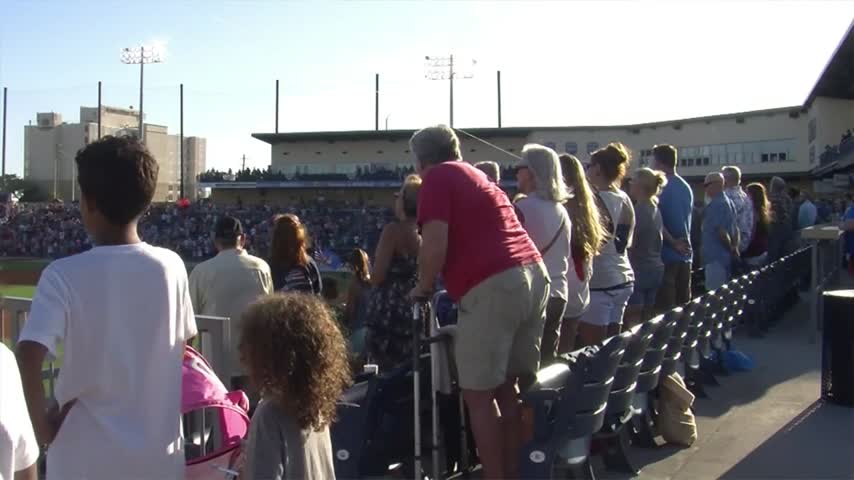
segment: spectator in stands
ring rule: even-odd
[[[191,300],[196,314],[229,318],[232,344],[229,354],[229,373],[233,389],[249,389],[246,379],[240,369],[237,347],[241,314],[246,308],[259,297],[273,292],[273,285],[269,266],[264,260],[248,254],[243,248],[245,240],[242,224],[235,217],[225,216],[218,220],[213,233],[214,243],[218,252],[217,256],[196,266],[191,272],[189,280]]]
[[[572,223],[563,204],[569,197],[562,175],[560,161],[556,152],[550,148],[530,143],[523,148],[521,161],[516,168],[518,189],[527,196],[514,204],[518,218],[539,251],[548,272],[550,280],[550,296],[547,304],[545,324],[542,336],[540,364],[549,364],[553,362],[557,354],[562,321],[567,302],[567,274],[569,261]]]
[[[10,480],[38,480],[37,462],[40,451],[27,410],[27,406],[24,397],[20,375],[15,357],[5,344],[0,341],[0,380],[2,384],[0,391],[0,478]]]
[[[307,236],[305,228],[296,215],[289,214],[275,216],[273,220],[273,230],[270,257],[270,264],[274,288],[275,291],[294,291],[322,295],[322,278],[315,262],[307,253]]]
[[[745,251],[750,243],[754,223],[753,218],[753,207],[750,202],[750,198],[741,187],[741,172],[738,166],[725,166],[721,172],[724,176],[725,184],[725,194],[732,204],[735,210],[736,220],[739,233],[739,252]]]
[[[351,376],[344,337],[326,305],[314,295],[287,293],[267,297],[250,306],[241,322],[240,352],[243,364],[254,385],[259,385],[263,399],[252,416],[246,449],[243,477],[251,479],[293,479],[322,480],[335,478],[329,425],[335,417],[337,401],[350,382]]]
[[[500,184],[501,177],[500,172],[500,168],[497,162],[489,161],[483,161],[475,164],[475,168],[484,172],[487,176],[493,183]]]
[[[185,343],[197,334],[185,265],[176,253],[140,242],[136,223],[152,201],[158,177],[158,163],[136,138],[109,136],[85,146],[76,156],[82,219],[96,246],[86,253],[53,262],[42,272],[27,320],[18,343],[18,356],[29,413],[40,445],[48,446],[47,470],[64,478],[183,478],[185,462],[180,432],[181,366]],[[60,410],[47,411],[42,371],[46,355],[56,356],[60,343],[65,352],[55,394]]]
[[[609,336],[619,333],[627,303],[632,293],[635,277],[628,256],[627,249],[631,246],[635,222],[635,213],[631,200],[628,195],[617,187],[621,183],[630,162],[630,157],[625,147],[619,143],[613,143],[594,152],[587,173],[589,181],[600,201],[599,205],[601,218],[605,227],[607,241],[593,261],[593,272],[590,282],[591,295],[589,308],[582,317],[579,327],[579,337],[583,345],[594,345]]]
[[[735,209],[730,201],[724,193],[724,179],[722,173],[714,172],[706,175],[703,186],[706,198],[710,200],[704,211],[704,215],[702,227],[702,249],[705,286],[707,291],[716,290],[730,280],[733,260],[739,257],[739,237]]]
[[[753,230],[751,236],[751,241],[748,248],[741,254],[746,264],[752,267],[761,267],[767,263],[768,252],[769,234],[771,223],[771,213],[770,202],[767,197],[765,187],[760,183],[750,183],[747,188],[747,192],[751,199],[751,203],[754,211],[753,218]]]
[[[801,199],[801,204],[798,210],[798,230],[813,226],[816,224],[818,213],[817,208],[812,201],[810,192],[802,191],[800,195]]]
[[[840,227],[845,233],[845,255],[849,274],[854,274],[854,204],[849,204],[849,205],[843,217]],[[849,194],[849,199],[851,198]]]
[[[440,271],[450,297],[460,304],[455,350],[460,385],[471,416],[471,423],[485,478],[519,478],[518,465],[523,425],[517,384],[521,382],[524,389],[533,382],[539,365],[539,349],[544,324],[549,280],[539,252],[517,219],[512,205],[503,191],[472,166],[462,161],[458,138],[451,128],[440,126],[426,128],[415,133],[409,143],[424,182],[418,200],[418,222],[422,228],[423,240],[419,255],[419,283],[412,292],[413,298],[426,298],[433,289]]]
[[[418,255],[421,239],[416,222],[418,209],[418,193],[421,187],[421,178],[412,174],[404,182],[395,199],[396,221],[384,226],[375,254],[370,284],[374,286],[367,309],[367,354],[370,362],[378,365],[381,370],[394,368],[402,362],[410,362],[411,348],[412,303],[408,293],[415,287],[417,281]]]
[[[703,212],[706,204],[700,200],[695,200],[692,210],[691,222],[690,239],[692,250],[692,260],[691,265],[692,271],[701,269],[703,264],[702,261],[702,226]]]
[[[692,255],[691,232],[694,197],[690,185],[676,172],[677,158],[677,149],[670,145],[658,145],[653,148],[653,169],[664,172],[667,177],[667,183],[660,196],[659,206],[663,222],[663,234],[662,259],[665,265],[664,279],[658,293],[656,305],[659,311],[667,311],[675,306],[687,303],[691,298],[691,275]]]
[[[353,275],[349,285],[346,300],[343,322],[349,333],[349,340],[351,351],[357,358],[361,358],[365,349],[367,310],[370,299],[371,289],[370,261],[367,252],[357,248],[352,251],[347,262],[348,269],[352,271]]]
[[[633,200],[636,220],[634,229],[632,245],[629,251],[629,257],[635,276],[634,290],[629,300],[625,316],[626,327],[630,328],[651,318],[653,314],[657,292],[661,285],[664,273],[664,266],[661,256],[663,237],[663,224],[658,205],[658,196],[667,181],[664,173],[647,168],[641,168],[636,173],[631,183],[630,195]]]
[[[786,182],[781,178],[776,176],[771,179],[769,190],[769,198],[771,202],[772,220],[771,228],[769,236],[768,260],[772,262],[786,255],[789,244],[792,238],[792,199],[788,196]]]
[[[601,224],[599,210],[596,205],[596,198],[586,178],[583,165],[577,158],[569,154],[560,155],[562,174],[571,194],[565,205],[571,220],[571,261],[568,266],[567,279],[567,303],[561,328],[558,350],[560,354],[568,353],[575,348],[579,320],[589,306],[590,298],[589,282],[593,271],[592,262],[602,246],[605,235]]]

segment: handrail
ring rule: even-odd
[[[231,348],[231,341],[230,318],[204,315],[196,315],[197,335],[193,342],[197,349],[210,363],[216,374],[228,385],[228,360]],[[32,299],[18,297],[3,297],[0,307],[0,341],[8,341],[13,345],[17,342],[32,304]],[[61,359],[52,359],[46,362],[46,367],[42,373],[43,380],[48,382],[48,395],[52,398],[54,394],[55,382],[61,368]]]

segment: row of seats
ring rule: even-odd
[[[779,313],[809,266],[809,249],[803,249],[756,271],[741,275],[717,290],[700,295],[688,304],[678,307],[594,346],[563,356],[558,363],[541,369],[534,384],[522,394],[529,427],[520,462],[522,478],[596,478],[590,459],[593,441],[603,443],[604,464],[610,469],[630,473],[638,473],[626,453],[629,442],[642,446],[655,446],[655,405],[652,398],[660,379],[678,371],[693,386],[714,374],[709,369],[710,358],[717,358],[719,363],[711,366],[722,369],[723,352],[731,348],[732,331],[742,322],[761,330]],[[418,413],[425,451],[442,450],[444,472],[427,475],[432,479],[476,463],[470,435],[460,436],[464,415],[459,409],[459,391],[437,393],[441,438],[433,441],[430,408],[433,389],[431,359],[425,344],[435,343],[435,339],[426,341],[419,360],[420,402],[414,402],[412,366],[361,377],[339,402],[338,419],[332,430],[337,475],[343,478],[364,478],[386,475],[390,466],[400,465],[406,477],[413,478],[414,404],[421,404]],[[434,299],[434,311],[441,312],[441,294]]]
[[[717,290],[701,295],[683,307],[678,307],[605,341],[599,346],[586,348],[563,357],[564,362],[540,370],[536,384],[524,394],[523,399],[534,418],[534,438],[525,446],[522,459],[522,478],[596,478],[589,458],[594,439],[604,442],[603,459],[607,469],[632,474],[639,473],[628,458],[627,447],[631,441],[640,446],[655,446],[655,414],[650,394],[657,388],[660,379],[678,371],[687,379],[696,379],[713,374],[701,366],[701,361],[714,356],[722,362],[724,351],[730,349],[733,330],[741,323],[765,322],[777,313],[784,299],[796,291],[799,279],[809,264],[809,250],[804,249],[760,269],[735,278]]]

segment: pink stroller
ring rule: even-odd
[[[249,403],[247,396],[242,390],[229,392],[214,372],[210,365],[200,353],[188,346],[184,353],[182,369],[182,427],[185,440],[186,478],[194,480],[232,479],[237,477],[236,466],[242,439],[246,437],[249,427],[249,418],[247,414]]]

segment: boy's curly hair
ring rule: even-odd
[[[342,333],[326,305],[317,296],[298,293],[281,293],[262,298],[251,305],[243,315],[239,348],[241,359],[253,383],[266,400],[275,402],[296,420],[302,429],[311,428],[318,432],[335,420],[336,402],[351,382],[346,343]]]

